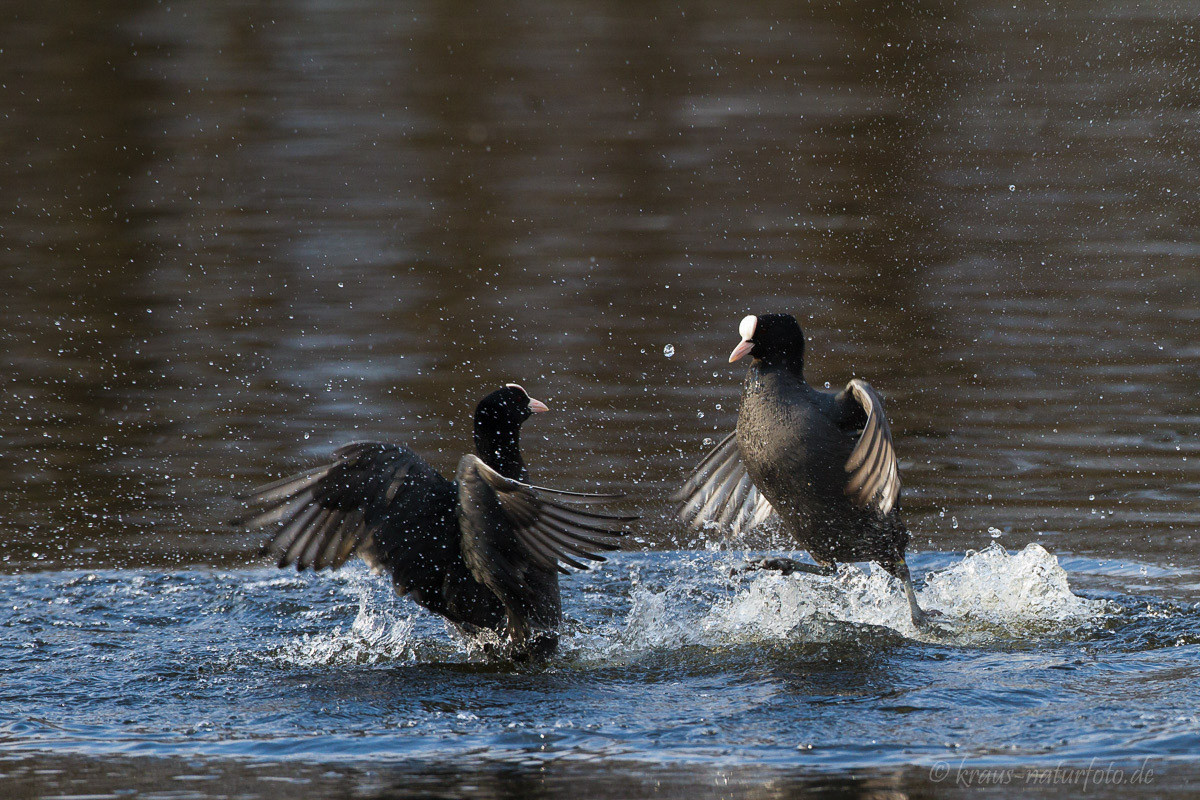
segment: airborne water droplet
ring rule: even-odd
[[[666,344],[663,349],[663,355],[668,358],[672,358],[675,353],[675,347],[671,344]]]

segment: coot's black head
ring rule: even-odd
[[[799,372],[803,371],[804,335],[796,319],[789,314],[766,314],[757,316],[753,315],[745,316],[739,326],[739,333],[742,340],[729,357],[730,364],[748,354],[768,366],[784,366]]]
[[[487,395],[477,405],[474,416],[474,438],[477,455],[487,464],[507,477],[519,480],[527,480],[528,476],[519,450],[519,433],[521,424],[534,413],[549,410],[545,404],[530,397],[521,385],[512,383]]]
[[[514,383],[510,383],[484,397],[477,406],[475,413],[475,424],[501,428],[517,428],[534,413],[548,410],[546,405],[530,397],[523,387]]]

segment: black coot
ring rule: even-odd
[[[586,561],[604,561],[599,552],[617,549],[622,532],[618,526],[636,517],[597,513],[580,506],[621,497],[558,491],[530,485],[518,442],[520,426],[533,412],[548,410],[517,384],[509,384],[483,398],[474,414],[475,453],[460,458],[455,481],[448,480],[404,445],[365,442],[346,445],[335,452],[333,462],[260,488],[245,498],[263,507],[231,524],[254,527],[283,523],[262,551],[275,557],[280,567],[336,569],[357,553],[377,572],[390,573],[398,592],[473,634],[489,629],[506,637],[506,646],[513,657],[544,656],[554,651],[562,616],[558,574],[567,572],[563,564],[584,570]]]
[[[788,559],[766,559],[755,566],[774,569],[832,572],[836,562],[875,561],[903,581],[914,623],[925,624],[926,616],[917,603],[904,555],[910,537],[900,517],[898,464],[880,396],[864,380],[854,379],[840,392],[819,390],[809,385],[803,374],[804,337],[798,322],[790,315],[745,316],[738,329],[742,340],[729,357],[731,363],[748,354],[753,357],[743,388],[737,428],[707,455],[675,497],[681,519],[696,528],[709,521],[730,527],[736,535],[775,515],[820,567],[815,569]]]

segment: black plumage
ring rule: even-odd
[[[864,381],[855,378],[841,391],[820,390],[809,385],[804,376],[804,335],[791,315],[746,316],[739,328],[742,340],[730,356],[731,363],[748,354],[753,358],[744,383],[736,431],[727,437],[708,454],[685,485],[674,496],[682,520],[697,528],[711,521],[740,533],[774,516],[819,565],[817,571],[787,559],[768,559],[760,564],[766,568],[830,572],[837,562],[875,561],[903,581],[914,622],[924,624],[926,615],[917,604],[904,554],[910,537],[900,516],[900,476],[890,430],[879,395]]]
[[[337,568],[357,553],[376,571],[391,574],[396,591],[472,633],[490,629],[504,636],[513,657],[549,655],[555,647],[562,616],[558,574],[568,572],[565,565],[585,570],[588,562],[603,561],[602,552],[618,549],[622,525],[635,517],[596,512],[587,506],[622,496],[562,492],[528,484],[528,472],[520,453],[519,434],[522,423],[534,412],[547,409],[514,383],[486,396],[475,409],[474,426],[475,454],[463,455],[452,482],[404,445],[365,442],[351,444],[336,450],[333,462],[257,489],[246,498],[260,508],[230,524],[254,527],[278,523],[279,529],[263,548],[281,567],[294,566],[299,570]]]

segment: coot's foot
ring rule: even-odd
[[[539,663],[548,660],[556,651],[559,639],[558,633],[554,631],[535,631],[529,639],[519,645],[514,644],[510,647],[509,654],[513,661],[520,663]]]
[[[936,631],[942,629],[940,622],[946,619],[945,615],[941,612],[935,609],[921,609],[918,605],[911,606],[912,619],[914,626],[921,630],[926,631],[931,630]]]
[[[836,570],[836,565],[817,565],[800,562],[790,558],[780,557],[767,557],[751,561],[740,567],[733,568],[730,572],[731,576],[759,570],[777,571],[786,576],[797,572],[816,575],[826,576],[834,574]]]

